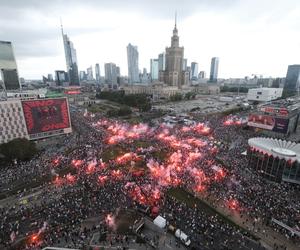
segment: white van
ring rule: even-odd
[[[192,243],[191,242],[189,238],[184,232],[179,229],[178,228],[175,232],[175,236],[181,240],[183,244],[186,244],[184,245],[188,246]]]

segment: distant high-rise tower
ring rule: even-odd
[[[210,82],[217,82],[218,75],[219,59],[218,57],[213,57],[211,61],[210,77]]]
[[[187,69],[187,59],[183,59],[183,66],[182,66],[184,71],[188,70]]]
[[[52,74],[48,74],[48,77],[47,78],[49,82],[53,82],[54,81],[53,76]]]
[[[201,79],[207,78],[206,77],[206,72],[204,71],[200,71],[198,78]]]
[[[150,62],[150,66],[151,80],[154,81],[158,80],[159,78],[159,59],[151,59]]]
[[[80,81],[84,81],[87,80],[87,75],[85,71],[80,71],[79,74]]]
[[[55,79],[57,86],[64,86],[62,85],[68,81],[68,74],[64,71],[60,70],[56,70],[55,73]]]
[[[181,89],[182,85],[186,84],[188,79],[188,74],[184,71],[183,70],[184,48],[183,47],[179,47],[179,39],[177,27],[177,19],[175,14],[175,26],[173,30],[173,35],[171,39],[171,47],[167,47],[166,50],[166,64],[165,71],[161,72],[160,73],[160,80],[171,86],[176,86]]]
[[[77,61],[77,57],[76,50],[73,45],[69,38],[63,31],[63,27],[61,25],[61,28],[63,39],[65,54],[67,70],[68,73],[69,83],[72,87],[73,86],[79,85],[78,64]]]
[[[91,65],[88,69],[87,67],[87,80],[90,81],[94,80],[93,73],[93,68]]]
[[[117,77],[120,77],[121,75],[120,71],[120,67],[118,66],[116,66],[116,71]]]
[[[194,62],[192,62],[191,65],[191,79],[193,80],[197,80],[198,78],[198,63]]]
[[[165,53],[161,53],[160,55],[159,53],[158,60],[159,62],[158,63],[159,71],[165,71],[165,64],[166,62]]]
[[[12,43],[7,41],[0,41],[0,80],[2,77],[2,80],[4,84],[4,88],[7,90],[16,90],[20,89],[20,85],[18,73],[17,66],[16,62],[12,45]]]
[[[95,75],[97,84],[100,84],[100,67],[98,63],[95,65]]]
[[[117,69],[116,64],[112,63],[106,63],[105,66],[105,80],[108,85],[109,83],[109,87],[112,88],[113,88],[114,83],[115,84],[117,84]]]
[[[300,65],[290,65],[289,64],[288,69],[286,76],[284,87],[284,92],[289,94],[291,95],[296,94],[297,91],[299,91],[300,83]]]
[[[127,51],[128,69],[128,74],[129,82],[132,83],[138,83],[139,81],[139,67],[138,63],[139,57],[137,46],[134,46],[129,43],[127,47]]]

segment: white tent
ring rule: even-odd
[[[158,216],[154,219],[153,223],[158,226],[158,227],[163,229],[164,227],[165,229],[166,223],[166,219],[159,215],[160,216]]]

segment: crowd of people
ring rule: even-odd
[[[202,117],[198,124],[194,126],[176,125],[172,127],[161,125],[152,128],[146,125],[132,125],[116,120],[109,120],[102,117],[80,113],[74,113],[71,118],[75,133],[61,139],[54,147],[48,147],[44,152],[28,162],[15,163],[0,171],[0,185],[2,192],[17,190],[20,185],[28,182],[28,188],[19,191],[16,201],[30,192],[30,183],[46,181],[39,187],[39,193],[37,198],[26,203],[4,203],[0,208],[0,248],[18,248],[18,242],[24,242],[19,244],[20,248],[39,249],[45,246],[62,246],[81,248],[90,241],[91,232],[81,227],[84,220],[93,217],[99,217],[99,222],[119,208],[128,209],[137,209],[138,204],[159,208],[159,214],[171,214],[172,222],[190,235],[194,246],[198,245],[208,249],[241,249],[250,242],[240,229],[224,221],[218,216],[206,214],[199,208],[194,208],[165,194],[170,188],[181,187],[196,195],[200,194],[220,204],[261,225],[269,226],[299,244],[298,237],[270,222],[273,218],[299,230],[300,226],[300,199],[297,188],[283,183],[279,184],[268,182],[247,168],[247,158],[241,155],[248,147],[247,140],[255,135],[252,131],[245,130],[239,125],[229,126],[224,123],[224,117],[218,116]],[[110,156],[104,160],[104,154]],[[257,249],[264,249],[256,244]],[[119,153],[120,155],[114,155],[115,151]]]

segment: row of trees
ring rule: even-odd
[[[119,109],[118,110],[114,109],[107,111],[107,116],[109,117],[122,116],[126,116],[131,114],[132,112],[132,111],[128,106],[124,106]]]
[[[0,147],[0,153],[1,161],[4,162],[12,162],[13,160],[26,161],[32,159],[34,156],[38,151],[35,143],[24,138],[18,138],[20,139],[15,139],[7,143],[1,144]]]
[[[244,93],[248,93],[248,88],[246,87],[233,87],[225,86],[221,86],[220,88],[220,92],[237,92]]]
[[[175,101],[180,101],[184,99],[187,100],[195,99],[196,95],[196,93],[190,92],[189,92],[185,94],[177,93],[171,96],[170,97],[170,101],[177,102]]]
[[[133,94],[125,95],[125,91],[102,91],[96,94],[96,98],[109,100],[115,102],[137,108],[141,111],[147,111],[151,110],[151,104],[150,100],[148,96],[144,94]],[[122,112],[125,110],[121,111],[121,108],[120,111]]]

